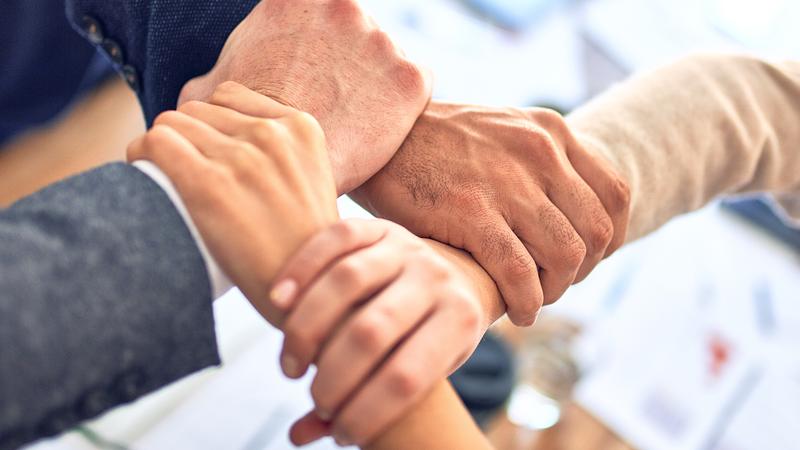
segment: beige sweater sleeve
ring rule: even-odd
[[[632,204],[629,242],[658,228],[673,217],[699,208],[721,194],[761,191],[792,192],[800,190],[800,62],[775,64],[744,56],[704,56],[691,57],[620,84],[573,113],[568,120],[579,140],[589,148],[606,157],[631,184]]]

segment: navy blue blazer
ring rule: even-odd
[[[213,66],[228,36],[258,2],[257,0],[66,0],[67,16],[79,32],[106,54],[139,97],[148,125],[162,111],[174,108],[181,88],[189,79],[208,72]]]

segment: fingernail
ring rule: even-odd
[[[296,281],[290,279],[280,281],[274,286],[270,293],[270,301],[277,307],[284,310],[290,307],[298,288]]]
[[[353,442],[347,434],[343,432],[335,432],[333,435],[334,439],[338,445],[344,447],[353,445]]]
[[[318,409],[316,410],[316,414],[320,420],[327,422],[330,422],[332,418],[332,414],[327,411]]]
[[[285,374],[291,378],[297,378],[302,375],[301,371],[300,364],[297,358],[291,355],[286,354],[281,357],[281,364]]]

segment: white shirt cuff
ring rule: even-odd
[[[183,219],[186,225],[193,237],[204,260],[211,286],[212,292],[212,297],[215,299],[219,298],[230,290],[234,285],[220,267],[209,251],[175,187],[163,171],[150,161],[142,160],[134,161],[132,165],[140,170],[153,179],[166,193]]]

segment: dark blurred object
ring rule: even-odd
[[[499,412],[509,398],[515,382],[515,374],[514,359],[510,347],[500,338],[490,333],[487,333],[469,360],[450,377],[450,381],[475,420],[482,427]]]
[[[580,376],[580,371],[573,353],[573,345],[581,330],[580,325],[566,318],[545,314],[540,315],[535,327],[525,331],[516,350],[519,379],[506,410],[509,420],[523,430],[542,430],[555,426],[561,419],[563,406],[571,401],[573,389]]]
[[[764,197],[755,198],[727,200],[722,203],[724,208],[752,222],[766,230],[771,234],[791,246],[800,252],[800,229],[794,228],[788,225],[779,217],[775,213],[771,204],[771,200]]]
[[[564,0],[462,0],[465,4],[498,25],[511,30],[523,30],[529,27],[539,19],[554,6],[562,2]]]
[[[96,50],[72,29],[65,15],[64,0],[3,0],[0,5],[0,68],[0,143],[28,129],[51,121],[69,105],[77,95],[93,87],[113,74],[111,66],[106,60],[99,56]]]

